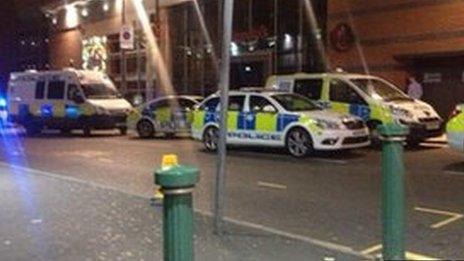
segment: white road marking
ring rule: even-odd
[[[279,189],[283,190],[287,189],[287,186],[279,184],[273,183],[268,182],[258,181],[258,186],[270,188],[275,189]]]
[[[418,207],[413,208],[417,211],[422,212],[440,215],[449,216],[450,218],[444,220],[437,223],[431,225],[430,227],[434,229],[440,228],[451,223],[463,218],[464,216],[463,214],[452,212],[434,209],[419,207]]]
[[[406,259],[409,260],[416,260],[420,261],[425,260],[441,260],[436,258],[412,252],[406,251],[405,254]],[[378,244],[361,251],[360,253],[366,255],[371,255],[378,256],[380,259],[381,257],[381,251],[383,248],[384,247],[380,244]]]
[[[306,236],[295,234],[288,232],[257,224],[246,221],[239,220],[227,217],[224,217],[224,221],[241,226],[247,227],[277,235],[288,238],[304,242],[331,250],[360,257],[364,259],[369,259],[370,261],[371,257],[363,254],[354,250],[350,247],[339,244],[321,240]],[[193,210],[201,215],[213,217],[213,214],[208,211],[197,210]]]
[[[438,144],[434,143],[436,144],[432,143],[421,143],[420,147],[421,145],[421,147],[432,148],[447,148],[449,147],[448,144]]]

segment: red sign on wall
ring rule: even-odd
[[[233,41],[241,42],[245,42],[252,41],[268,37],[269,35],[268,29],[266,26],[262,25],[247,31],[238,32],[234,32],[233,37]]]

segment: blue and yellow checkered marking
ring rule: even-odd
[[[256,131],[265,132],[283,132],[287,126],[295,122],[300,122],[301,115],[285,114],[257,113],[243,112],[228,112],[228,130],[235,130]],[[194,114],[194,121],[193,128],[198,130],[210,123],[219,123],[219,114],[214,111],[196,111]]]

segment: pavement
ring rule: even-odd
[[[2,260],[162,260],[162,207],[150,205],[149,199],[89,183],[62,177],[58,174],[49,173],[1,164],[0,169],[0,197],[2,201],[0,208],[0,256]],[[278,235],[232,222],[226,222],[224,235],[220,236],[213,234],[211,216],[195,213],[195,260],[354,260],[367,259],[358,255],[331,250],[299,240]]]
[[[381,250],[381,207],[380,203],[381,179],[381,152],[373,148],[332,153],[317,153],[306,159],[295,159],[278,149],[236,148],[228,149],[227,179],[225,213],[230,223],[295,240],[335,251],[344,251],[377,255]],[[207,217],[213,203],[213,197],[216,166],[216,155],[205,152],[200,143],[185,138],[141,140],[132,135],[120,136],[115,132],[97,132],[95,136],[88,138],[77,132],[69,136],[63,136],[56,133],[48,133],[30,139],[13,133],[2,136],[0,147],[0,162],[23,166],[48,173],[55,173],[58,177],[116,191],[136,197],[147,199],[153,195],[153,172],[158,166],[164,154],[173,153],[178,155],[181,163],[195,165],[201,169],[201,178],[195,190],[194,205],[197,213]],[[413,149],[407,148],[404,155],[406,170],[406,248],[410,255],[417,257],[431,257],[445,259],[464,259],[464,217],[464,154],[449,149],[441,137]]]

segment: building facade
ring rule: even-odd
[[[234,22],[231,69],[231,87],[248,86],[261,86],[270,74],[325,71],[340,68],[348,72],[360,72],[381,76],[393,82],[401,88],[406,88],[406,78],[412,74],[424,85],[424,101],[432,102],[443,116],[464,97],[464,69],[462,65],[464,34],[463,2],[446,0],[316,0],[236,0],[234,8]],[[90,56],[84,55],[86,47],[93,37],[102,37],[105,51],[105,69],[120,87],[123,79],[122,67],[126,68],[126,90],[129,96],[144,90],[153,89],[152,93],[143,91],[149,95],[162,95],[159,76],[149,64],[153,57],[144,32],[131,0],[126,0],[126,24],[132,24],[136,33],[136,47],[122,55],[119,45],[119,32],[122,22],[122,0],[92,1],[77,1],[76,8],[79,13],[74,25],[69,22],[69,10],[52,4],[45,5],[43,9],[48,15],[52,29],[50,41],[50,59],[53,67],[82,66]],[[144,0],[144,4],[152,29],[156,34],[165,73],[171,80],[175,92],[206,95],[217,90],[217,67],[220,62],[222,0],[202,0],[194,1]],[[108,4],[107,10],[103,10],[102,4]],[[83,8],[89,11],[84,17]]]
[[[328,35],[333,37],[328,42],[328,56],[333,67],[340,67],[346,70],[373,74],[387,78],[403,89],[406,89],[406,80],[408,76],[415,76],[423,86],[424,95],[423,99],[433,105],[443,117],[447,117],[455,105],[464,100],[464,17],[462,13],[464,9],[464,2],[460,1],[438,0],[371,0],[367,1],[357,0],[329,0]],[[350,39],[350,33],[355,37]]]

